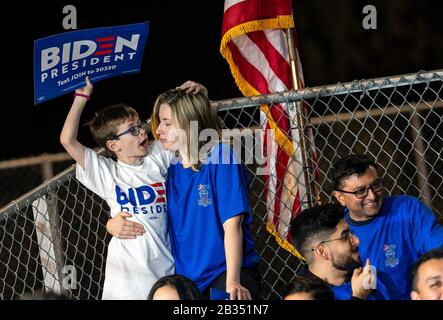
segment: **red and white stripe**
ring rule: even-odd
[[[155,202],[158,203],[166,203],[166,195],[164,183],[160,182],[152,184],[151,183],[151,187],[154,188],[157,194]]]

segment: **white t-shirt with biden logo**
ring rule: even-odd
[[[109,243],[106,263],[105,280],[102,299],[146,299],[152,286],[160,277],[174,273],[174,261],[172,255],[168,229],[165,184],[165,179],[170,162],[173,157],[172,153],[164,150],[158,142],[151,144],[148,154],[140,165],[130,165],[98,155],[93,149],[85,148],[85,169],[77,164],[76,169],[76,177],[82,184],[105,200],[109,206],[112,218],[120,211],[128,212],[133,215],[129,220],[135,221],[144,225],[146,231],[143,236],[126,240],[113,237]]]

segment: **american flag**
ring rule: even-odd
[[[286,34],[287,29],[294,28],[291,0],[226,0],[225,3],[220,52],[229,64],[236,83],[245,96],[250,96],[290,90],[294,88],[291,72],[291,65]],[[265,194],[268,213],[267,218],[267,229],[276,236],[277,241],[281,246],[297,256],[302,258],[291,244],[290,235],[288,231],[290,219],[300,212],[302,208],[301,200],[306,198],[306,183],[302,184],[298,183],[303,175],[299,148],[294,147],[293,141],[299,141],[291,129],[286,105],[276,104],[272,106],[261,106],[261,124],[264,129],[263,153],[266,157],[268,172],[265,176]],[[298,90],[304,86],[300,62],[296,45],[295,50],[297,64]]]

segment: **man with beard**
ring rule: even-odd
[[[356,299],[383,299],[378,290],[372,290],[375,286],[369,259],[366,261],[366,265],[363,270],[359,254],[359,240],[351,231],[348,224],[344,219],[344,212],[340,206],[333,204],[327,204],[307,209],[303,211],[291,221],[290,230],[294,246],[305,257],[307,264],[307,269],[302,271],[302,275],[309,277],[319,283],[327,284],[333,291],[336,299],[341,300]]]
[[[338,201],[345,208],[345,219],[353,232],[357,235],[361,242],[359,251],[362,259],[369,258],[377,270],[377,285],[379,290],[390,299],[409,299],[411,288],[410,274],[413,266],[419,257],[426,252],[443,245],[443,229],[438,223],[432,211],[418,199],[407,195],[393,196],[384,196],[383,180],[379,176],[375,162],[366,156],[362,155],[350,155],[337,162],[333,165],[331,178],[333,185],[333,194]]]

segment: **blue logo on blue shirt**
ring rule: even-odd
[[[198,187],[199,192],[199,196],[198,205],[201,206],[205,207],[210,205],[212,204],[212,200],[209,197],[208,185],[203,184],[199,184]]]
[[[396,249],[396,245],[394,244],[389,245],[385,244],[383,250],[386,256],[385,265],[390,267],[394,267],[399,264],[399,260],[396,258],[396,254],[395,249]]]

